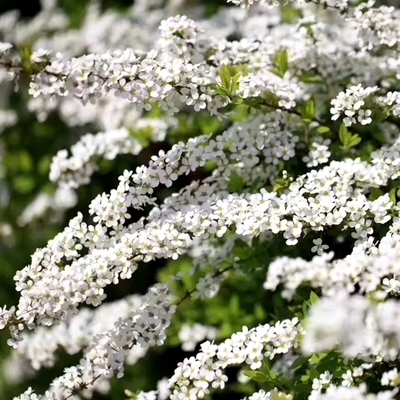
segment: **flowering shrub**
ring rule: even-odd
[[[181,400],[224,397],[253,400],[397,399],[400,382],[400,307],[396,299],[400,293],[400,138],[400,9],[370,0],[233,0],[223,5],[139,0],[123,12],[101,8],[100,3],[91,2],[78,23],[52,0],[43,0],[41,12],[31,20],[20,20],[14,11],[0,16],[0,80],[2,88],[0,182],[2,261],[16,270],[14,278],[18,298],[5,295],[0,320],[10,351],[3,361],[4,393],[12,399],[12,387],[23,390],[14,400],[59,400],[88,398]],[[24,260],[25,249],[32,250],[30,261]]]

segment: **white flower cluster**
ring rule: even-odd
[[[273,7],[277,7],[281,5],[291,4],[295,4],[302,5],[308,3],[312,3],[319,4],[326,7],[336,8],[340,10],[347,10],[348,4],[356,1],[353,0],[227,0],[230,2],[243,8],[247,8],[254,5],[257,5]]]
[[[216,339],[217,333],[218,335],[218,330],[215,328],[196,323],[192,326],[188,324],[183,324],[178,334],[178,336],[182,344],[181,346],[183,351],[192,351],[196,349],[197,344],[204,341],[205,339],[212,340]]]
[[[390,112],[396,117],[400,117],[400,92],[395,91],[393,92],[389,92],[384,96],[378,98],[377,101],[380,106],[389,108]]]
[[[315,167],[321,164],[327,163],[331,155],[329,148],[331,141],[330,139],[321,140],[319,136],[310,144],[310,150],[307,156],[303,156],[303,162],[305,162],[308,167]]]
[[[75,206],[77,202],[77,196],[75,192],[69,188],[62,187],[58,187],[52,195],[45,192],[39,193],[29,205],[22,212],[18,219],[18,224],[21,226],[25,226],[32,222],[32,221],[45,215],[56,221],[62,214],[62,212]]]
[[[272,391],[266,392],[263,390],[259,390],[258,392],[254,393],[250,396],[243,399],[244,400],[292,400],[293,396],[289,394],[286,394],[282,392],[277,389],[273,389]]]
[[[150,193],[162,180],[168,187],[178,175],[171,167],[182,174],[208,161],[202,149],[213,149],[211,158],[218,162],[215,152],[221,142],[211,140],[208,146],[201,148],[198,143],[206,144],[206,138],[190,139],[187,145],[194,152],[183,152],[178,145],[168,153],[160,153],[159,157],[154,157],[148,170],[153,177],[147,175],[144,166],[135,176],[128,172],[121,179],[118,190],[112,192],[110,196],[99,196],[92,204],[91,209],[96,225],[86,225],[81,214],[71,221],[69,227],[52,240],[46,248],[37,250],[32,259],[32,264],[16,274],[17,289],[21,291],[21,301],[16,315],[30,327],[33,321],[37,324],[51,324],[53,319],[68,319],[74,314],[79,303],[100,304],[104,298],[104,287],[121,279],[130,278],[140,260],[147,262],[157,257],[176,258],[191,246],[193,237],[205,239],[212,235],[222,236],[233,224],[237,234],[252,238],[267,230],[276,233],[281,232],[289,245],[296,244],[305,228],[319,231],[330,225],[346,224],[355,230],[354,235],[361,243],[372,233],[371,218],[377,223],[387,220],[391,202],[384,197],[371,203],[363,193],[370,186],[385,185],[391,179],[396,179],[400,172],[397,167],[398,153],[396,146],[391,149],[385,149],[385,158],[378,152],[373,159],[374,166],[356,159],[333,163],[318,171],[312,171],[293,182],[288,192],[282,195],[263,190],[255,194],[224,194],[224,198],[209,195],[215,190],[212,186],[199,187],[193,186],[167,200],[162,208],[153,210],[146,225],[143,220],[126,227],[122,225],[128,216],[126,212],[128,206],[138,207],[152,200],[143,193]],[[129,189],[129,196],[125,197],[130,178],[138,185]],[[119,234],[108,236],[107,229],[112,227]],[[83,247],[91,249],[87,255],[79,257]],[[217,150],[222,164],[226,156],[221,150]],[[62,270],[58,266],[66,262]],[[376,168],[376,163],[381,163],[380,168]],[[35,273],[39,267],[40,274]]]
[[[336,348],[340,348],[346,356],[357,357],[380,356],[387,360],[395,360],[398,356],[400,349],[399,321],[400,305],[396,300],[389,300],[376,304],[362,296],[354,295],[355,296],[324,297],[312,307],[305,327],[306,334],[302,344],[303,351],[307,354]]]
[[[2,80],[11,80],[15,79],[18,75],[21,69],[20,64],[20,58],[14,56],[14,46],[10,43],[4,42],[0,42],[0,67],[5,67],[5,75],[3,72],[1,75]]]
[[[399,372],[397,368],[395,368],[391,370],[382,374],[381,382],[382,386],[390,386],[395,387],[400,386],[400,376]]]
[[[169,325],[175,309],[171,302],[171,297],[166,286],[158,284],[149,289],[148,293],[139,300],[140,305],[137,309],[129,310],[128,315],[117,319],[113,328],[95,335],[89,346],[85,349],[83,358],[78,366],[66,368],[63,375],[57,378],[52,382],[51,387],[43,396],[38,396],[30,389],[15,400],[54,400],[60,398],[64,399],[70,397],[74,390],[90,389],[93,384],[99,379],[113,376],[122,377],[124,373],[124,366],[134,346],[138,346],[144,348],[160,346],[164,343],[166,336],[165,332]],[[134,358],[140,358],[143,354],[139,351]]]
[[[32,260],[32,265],[18,274],[18,287],[22,296],[18,313],[29,325],[33,314],[41,315],[42,324],[49,324],[53,318],[62,319],[73,315],[78,304],[84,302],[98,304],[104,299],[103,288],[112,282],[128,278],[135,271],[138,260],[150,261],[154,256],[175,257],[186,250],[190,243],[189,231],[199,236],[216,232],[218,224],[214,221],[207,222],[207,214],[200,219],[193,206],[187,208],[187,204],[200,202],[191,195],[183,205],[187,209],[182,216],[171,214],[169,206],[163,213],[164,224],[160,232],[160,215],[154,212],[150,217],[151,222],[147,227],[143,227],[141,222],[128,228],[121,226],[127,217],[126,208],[130,206],[139,207],[152,200],[146,196],[161,182],[169,187],[179,174],[186,173],[209,160],[217,161],[223,171],[228,163],[227,156],[222,150],[226,143],[230,145],[231,161],[242,161],[241,153],[246,154],[246,147],[253,157],[244,158],[250,170],[258,160],[253,149],[267,157],[268,164],[274,166],[281,157],[286,158],[294,154],[293,150],[295,141],[290,142],[291,135],[287,131],[287,139],[280,132],[280,143],[274,139],[275,132],[282,127],[279,113],[276,117],[270,116],[263,120],[264,126],[258,122],[249,124],[246,130],[236,126],[227,131],[218,142],[202,137],[190,140],[187,145],[176,146],[169,152],[153,158],[148,169],[139,167],[137,174],[126,173],[121,179],[119,188],[110,197],[100,196],[92,203],[92,212],[96,209],[98,216],[96,225],[89,225],[84,222],[81,214],[72,220],[68,228],[61,233],[44,249],[37,251]],[[63,260],[69,262],[69,266],[58,271],[59,293],[54,290],[54,269]],[[223,218],[219,226],[222,235],[232,223]],[[107,236],[107,227],[112,227],[121,233],[117,236]],[[84,257],[78,258],[83,247],[88,247],[93,250]],[[235,139],[242,131],[244,138],[250,138],[249,133],[256,135],[249,141]],[[136,185],[130,188],[127,184],[127,180],[132,180]],[[208,143],[205,147],[198,147],[194,143]],[[163,251],[160,245],[160,240],[167,244]],[[40,274],[32,273],[38,268],[42,270]],[[181,226],[180,231],[170,228]],[[117,253],[115,240],[119,241]],[[240,150],[234,143],[240,142]],[[123,208],[125,217],[120,215]],[[215,209],[220,208],[217,202]],[[50,281],[53,287],[50,292]],[[229,198],[224,203],[229,204]]]
[[[110,92],[135,104],[137,108],[149,110],[155,104],[171,113],[177,112],[176,102],[190,106],[197,111],[207,108],[211,114],[217,114],[218,110],[229,103],[229,99],[216,94],[211,85],[219,83],[218,68],[210,68],[206,55],[218,44],[211,38],[197,46],[197,35],[199,30],[194,22],[183,16],[166,19],[160,25],[162,39],[159,43],[160,49],[152,50],[148,53],[136,52],[130,49],[99,54],[90,54],[64,61],[64,56],[58,52],[33,78],[29,92],[35,97],[40,95],[49,97],[73,95],[85,103],[89,100],[93,102]],[[277,95],[283,107],[290,108],[295,105],[295,99],[301,95],[301,90],[295,82],[288,82],[272,74],[256,74],[251,72],[240,85],[239,96],[247,97],[273,93]],[[7,60],[2,57],[1,63],[7,65]],[[182,58],[176,58],[177,52]]]
[[[17,120],[17,116],[15,112],[12,110],[0,110],[0,133],[2,133],[5,129],[10,127],[16,124]]]
[[[50,35],[40,35],[34,43],[34,50],[49,49],[65,53],[72,56],[88,53],[100,53],[109,50],[127,47],[134,43],[146,49],[151,46],[156,38],[158,24],[165,15],[165,10],[162,10],[162,3],[157,1],[148,1],[138,0],[122,14],[112,9],[102,10],[97,2],[90,3],[86,9],[85,16],[79,28],[64,30],[58,30]],[[18,42],[16,30],[24,31],[24,27],[19,23],[12,27],[8,28],[7,32],[9,41]],[[41,29],[40,33],[45,32],[46,26],[39,27],[36,20],[36,26]],[[65,14],[66,24],[70,24],[69,17]]]
[[[332,380],[333,376],[329,371],[325,371],[324,373],[320,374],[318,378],[314,378],[313,381],[312,386],[313,392],[320,392],[323,390],[321,389],[326,389],[330,384]]]
[[[343,122],[347,127],[357,123],[364,125],[370,124],[372,120],[371,116],[373,112],[369,109],[364,107],[366,99],[379,89],[377,86],[364,88],[360,84],[356,86],[352,86],[346,89],[346,92],[340,92],[336,98],[331,101],[332,107],[330,111],[332,115],[332,120],[336,120],[344,114]]]
[[[344,400],[392,400],[396,399],[396,391],[388,391],[380,392],[376,394],[371,393],[367,393],[367,388],[365,384],[355,387],[331,386],[323,393],[318,393],[312,394],[309,398],[309,400],[335,400],[339,399]]]
[[[170,390],[168,386],[168,378],[164,378],[157,382],[157,390],[155,390],[147,392],[140,392],[137,394],[132,393],[128,391],[129,395],[133,396],[135,400],[166,400],[169,398],[170,394]]]
[[[121,318],[128,318],[130,314],[134,313],[140,308],[142,299],[137,295],[132,295],[123,299],[105,304],[101,307],[94,309],[84,308],[80,310],[78,314],[67,322],[62,322],[50,328],[44,327],[40,327],[32,333],[23,333],[23,340],[13,352],[13,362],[18,362],[18,358],[27,359],[34,369],[38,370],[44,367],[51,367],[56,363],[57,350],[63,347],[68,354],[77,354],[91,344],[96,336],[104,332],[108,332],[113,325]],[[132,365],[141,357],[145,354],[146,350],[139,346],[133,346],[128,357],[128,364]]]
[[[5,329],[4,328],[12,318],[15,311],[15,307],[12,307],[8,309],[7,308],[6,306],[2,306],[4,307],[0,307],[0,328],[3,329]]]
[[[122,377],[125,364],[145,354],[141,346],[162,345],[174,308],[166,288],[157,285],[135,305],[104,305],[97,311],[78,311],[82,303],[98,306],[105,300],[105,287],[131,277],[139,265],[160,258],[175,259],[187,252],[196,258],[192,272],[200,274],[193,297],[215,297],[225,276],[217,263],[233,253],[233,240],[239,238],[249,243],[254,238],[282,234],[288,245],[295,245],[303,237],[335,226],[352,231],[355,244],[352,254],[338,261],[319,237],[310,250],[318,255],[311,260],[280,258],[270,264],[265,288],[274,290],[281,282],[284,286],[283,296],[291,298],[298,287],[304,283],[322,290],[325,295],[374,293],[384,299],[387,294],[400,294],[400,271],[395,262],[400,257],[398,210],[388,194],[371,201],[370,188],[384,187],[400,176],[400,143],[373,152],[370,163],[357,158],[334,161],[322,168],[294,178],[283,193],[257,187],[273,187],[286,162],[293,158],[304,128],[295,105],[313,96],[326,105],[329,101],[318,85],[306,85],[305,79],[322,79],[336,94],[346,77],[353,85],[332,100],[332,121],[342,117],[346,126],[372,123],[372,112],[367,101],[377,92],[376,81],[389,86],[399,64],[394,53],[360,51],[350,28],[355,23],[364,47],[398,44],[397,11],[383,7],[366,11],[361,4],[353,15],[346,0],[312,1],[344,11],[344,20],[338,25],[339,12],[323,14],[326,22],[317,21],[313,14],[314,5],[305,6],[298,26],[291,27],[271,13],[272,25],[238,41],[227,40],[222,26],[215,37],[204,36],[200,25],[184,15],[165,19],[145,1],[136,0],[132,9],[149,11],[144,32],[131,33],[131,14],[113,30],[117,16],[109,12],[102,23],[93,3],[82,28],[63,39],[58,35],[39,40],[34,46],[30,109],[43,120],[51,110],[58,111],[68,125],[103,124],[115,113],[115,120],[97,135],[86,134],[71,149],[71,156],[63,149],[53,160],[50,179],[73,189],[90,182],[98,158],[113,159],[119,154],[137,154],[142,148],[141,142],[130,136],[130,131],[153,128],[154,140],[164,140],[169,121],[145,119],[141,114],[157,106],[171,114],[192,109],[221,117],[229,103],[244,103],[275,110],[267,115],[251,109],[246,122],[232,123],[224,133],[214,136],[200,135],[151,157],[150,164],[122,174],[116,189],[98,196],[90,205],[91,222],[79,213],[60,234],[33,255],[31,263],[14,277],[20,298],[17,310],[0,308],[0,328],[10,327],[14,345],[31,360],[35,368],[53,365],[57,348],[64,345],[69,352],[84,352],[80,365],[68,368],[43,397],[28,390],[18,400],[50,400],[70,398],[77,389],[89,393],[113,374]],[[390,300],[376,306],[357,296],[323,300],[311,311],[304,349],[309,352],[339,347],[349,356],[374,355],[395,359],[400,349],[397,303]],[[194,399],[208,395],[212,388],[224,388],[227,378],[223,370],[230,365],[247,365],[258,370],[264,357],[274,358],[298,346],[302,328],[296,319],[240,331],[221,344],[203,343],[199,354],[180,363],[171,380],[173,400]],[[333,388],[329,372],[314,379],[311,399],[393,399],[394,391],[368,395],[365,387]],[[211,164],[213,171],[200,182],[194,181],[157,206],[155,190],[161,185],[171,187],[181,176]],[[309,169],[328,162],[336,146],[312,138],[308,155],[302,159]],[[186,350],[193,350],[199,341],[215,338],[216,330],[197,324],[189,329],[184,325],[179,335]],[[11,77],[24,73],[22,63],[9,44],[0,43],[0,62]],[[265,10],[238,23],[241,14],[235,11],[225,30],[240,35],[254,28],[252,22],[263,18]],[[389,108],[394,117],[400,116],[399,95],[394,89],[376,102]],[[223,96],[225,65],[240,71],[235,90]],[[22,29],[24,34],[54,27],[57,13],[54,6],[47,8],[50,21]],[[259,391],[249,399],[291,399],[291,394]],[[279,0],[230,0],[236,5],[281,5]],[[144,51],[122,50],[135,37],[146,36]],[[131,222],[131,208],[140,209],[147,205],[154,206],[147,216]],[[375,244],[375,232],[393,218],[389,233]],[[396,386],[398,377],[394,370],[382,376],[382,384]],[[97,105],[78,112],[71,96]],[[40,42],[53,49],[61,42],[64,55],[39,49]],[[286,53],[288,64],[279,66],[286,72],[276,74],[276,60]],[[138,394],[139,399],[161,398],[160,390]],[[343,373],[343,385],[353,385],[354,371]],[[36,334],[20,334],[24,328],[37,329]],[[151,32],[160,24],[160,39]],[[14,31],[8,41],[20,43]],[[103,323],[115,324],[110,331]],[[82,34],[81,45],[73,45]],[[24,212],[20,221],[29,221]],[[57,324],[49,330],[42,326]],[[215,245],[215,253],[206,252]]]
[[[307,284],[314,288],[322,288],[323,293],[330,296],[340,293],[354,293],[357,289],[359,293],[371,293],[381,289],[388,294],[400,294],[400,282],[398,278],[400,270],[396,260],[400,256],[399,233],[388,233],[376,246],[370,241],[354,248],[352,253],[344,258],[332,261],[333,252],[323,254],[316,256],[310,261],[306,261],[300,258],[291,259],[287,257],[282,257],[275,260],[270,264],[264,288],[268,290],[275,290],[279,284],[283,284],[285,289],[283,293],[284,297],[291,298],[300,285]]]
[[[63,10],[57,6],[57,2],[53,0],[41,0],[40,2],[41,12],[37,13],[36,16],[31,19],[21,19],[18,10],[13,10],[3,13],[2,14],[0,20],[0,31],[5,41],[11,42],[20,46],[42,35],[45,36],[57,30],[63,30],[67,28],[69,23],[68,18]]]
[[[375,48],[384,46],[393,47],[400,43],[400,27],[398,23],[400,15],[400,11],[394,7],[382,6],[375,8],[370,6],[372,1],[365,3],[361,3],[359,7],[356,7],[353,14],[349,19],[358,32],[361,47],[364,49],[371,50]]]
[[[227,1],[243,8],[246,8],[255,5],[267,6],[272,7],[277,7],[282,4],[294,3],[297,4],[303,4],[308,0],[229,0]]]
[[[93,134],[87,134],[81,137],[79,141],[70,148],[71,155],[69,158],[67,150],[60,150],[53,158],[50,171],[50,180],[59,184],[60,186],[75,189],[80,186],[90,183],[91,176],[98,168],[97,163],[99,159],[113,160],[118,154],[128,154],[137,155],[143,148],[141,141],[133,137],[127,128],[121,128],[114,130]],[[135,130],[139,131],[144,130],[152,132],[145,137],[148,140],[164,140],[169,125],[166,121],[153,119],[142,119],[135,122]]]
[[[206,341],[201,346],[201,351],[195,356],[181,362],[170,380],[172,391],[171,400],[187,399],[194,400],[201,398],[209,394],[211,388],[218,388],[223,389],[228,379],[223,370],[230,365],[248,364],[253,370],[261,368],[263,357],[274,359],[277,355],[287,353],[291,348],[299,346],[299,336],[303,330],[296,318],[292,320],[284,320],[277,323],[273,326],[267,325],[261,325],[250,330],[245,326],[241,332],[236,333],[230,338],[218,345]]]

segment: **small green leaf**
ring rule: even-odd
[[[254,371],[248,370],[243,373],[251,379],[257,382],[266,382],[269,380],[267,376],[265,376],[265,374],[259,371]]]
[[[220,70],[220,74],[221,86],[217,85],[217,88],[214,87],[214,85],[212,86],[217,92],[219,94],[228,96],[232,98],[235,94],[239,88],[239,83],[243,73],[243,69],[240,65],[239,67],[233,66],[229,66],[223,65]]]
[[[133,397],[137,395],[133,392],[127,389],[125,389],[124,393],[127,397],[128,395],[128,398],[132,398],[130,399],[135,398]]]
[[[325,126],[320,126],[322,127],[318,127],[315,131],[319,134],[323,134],[330,133],[330,128]]]
[[[210,85],[210,86],[218,95],[223,96],[228,96],[229,94],[229,93],[226,88],[220,85],[212,84],[214,85]]]
[[[293,363],[291,367],[292,370],[298,369],[299,368],[309,361],[309,357],[301,356],[299,356]]]
[[[303,120],[312,121],[316,116],[316,106],[314,98],[311,98],[304,106],[301,113],[303,118]],[[310,122],[306,123],[309,124]]]
[[[313,305],[320,301],[320,298],[319,297],[315,292],[311,291],[310,296],[310,301],[311,305]]]
[[[390,199],[391,200],[393,204],[397,204],[396,191],[397,191],[396,188],[392,188],[389,193]]]
[[[346,145],[347,148],[350,148],[355,146],[360,143],[362,139],[361,138],[358,134],[357,134],[350,136],[350,137]]]
[[[300,79],[302,82],[312,84],[318,84],[322,83],[322,81],[320,77],[316,75],[312,74],[303,74]]]
[[[281,78],[283,78],[283,74],[281,73],[279,69],[275,68],[271,68],[270,70],[269,68],[269,72],[270,72],[277,76]]]
[[[231,103],[221,109],[219,110],[222,111],[226,114],[234,110],[235,108],[236,110],[237,105],[233,103]]]
[[[339,129],[339,138],[342,144],[345,145],[346,141],[347,141],[350,134],[347,129],[347,127],[343,124],[342,123]]]
[[[320,363],[322,359],[328,355],[330,353],[328,352],[323,352],[319,353],[315,353],[311,356],[310,361],[309,359],[311,365],[315,365]]]
[[[20,48],[21,62],[27,73],[30,74],[34,71],[33,70],[31,59],[32,50],[28,47],[22,47],[24,48]]]
[[[243,98],[235,98],[233,103],[236,105],[238,105],[243,104],[244,100]]]
[[[242,76],[242,73],[240,72],[236,74],[231,78],[229,89],[231,95],[234,96],[238,90],[239,88],[239,83]]]
[[[220,73],[220,77],[222,85],[224,88],[228,88],[230,84],[231,79],[230,70],[228,66],[224,65],[221,68]]]
[[[344,124],[341,124],[339,131],[339,138],[342,144],[343,149],[347,150],[348,149],[355,146],[361,142],[361,137],[357,134],[352,135]]]
[[[287,49],[285,49],[280,52],[277,55],[275,59],[275,64],[282,76],[288,71],[289,67],[289,59]]]

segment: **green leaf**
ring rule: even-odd
[[[279,374],[275,371],[271,369],[269,365],[265,362],[264,361],[262,368],[261,367],[261,372],[271,381],[276,380],[279,376]]]
[[[239,88],[239,83],[243,73],[239,72],[232,77],[230,83],[229,90],[232,96],[234,96],[238,90]],[[242,98],[241,100],[243,101]]]
[[[275,64],[282,76],[288,71],[289,67],[289,59],[287,49],[285,49],[280,52],[277,55],[275,59]]]
[[[279,69],[275,68],[271,68],[270,70],[269,68],[269,72],[270,72],[277,76],[281,78],[283,78],[283,74],[281,73]]]
[[[355,146],[360,143],[362,139],[361,138],[358,134],[355,134],[350,137],[346,145],[347,148],[350,148]]]
[[[396,192],[397,191],[396,188],[392,188],[389,193],[390,199],[391,200],[393,204],[396,204],[397,203]]]
[[[320,300],[320,299],[316,293],[312,291],[311,291],[310,295],[310,299],[309,301],[312,306],[319,302]]]
[[[313,74],[306,73],[301,76],[300,80],[305,83],[314,84],[318,84],[322,83],[322,81],[320,77],[314,74]]]
[[[350,149],[350,148],[355,146],[361,142],[361,137],[357,134],[352,135],[344,124],[341,124],[339,131],[339,138],[342,144],[342,148],[345,150]]]
[[[309,361],[309,357],[301,356],[299,356],[293,363],[291,367],[292,370],[298,369],[299,368]]]
[[[320,353],[315,353],[311,356],[310,361],[309,359],[311,365],[315,365],[320,363],[320,361],[330,353],[326,352],[322,352]]]
[[[316,115],[316,106],[314,98],[311,98],[304,106],[302,109],[301,113],[304,121],[305,120],[306,120],[308,125],[312,122],[311,121],[315,119]]]
[[[309,306],[308,302],[304,301],[302,305],[302,317],[305,317],[308,313]]]
[[[31,56],[32,52],[30,48],[28,47],[22,47],[21,49],[20,47],[21,62],[25,70],[28,74],[31,74],[33,72],[33,68],[31,60]]]
[[[221,96],[229,96],[229,92],[228,91],[224,86],[214,84],[209,86],[218,93],[217,94]]]
[[[231,103],[221,109],[219,109],[220,111],[225,113],[226,114],[236,109],[237,105],[233,103]]]
[[[331,132],[329,127],[323,126],[316,128],[315,131],[319,134],[324,134],[329,133]]]
[[[342,144],[345,145],[345,144],[348,139],[349,135],[351,135],[348,131],[346,126],[343,124],[342,123],[339,129],[339,138]]]
[[[231,71],[228,65],[223,65],[220,70],[220,77],[222,85],[226,88],[228,88],[230,83],[231,77]]]
[[[248,105],[248,106],[253,108],[260,109],[261,107],[261,103],[262,103],[261,99],[257,98],[248,98],[244,99],[244,104]]]
[[[254,371],[248,370],[243,373],[251,379],[257,382],[266,382],[270,379],[262,372],[258,371]]]
[[[229,66],[223,65],[220,70],[220,74],[221,86],[216,88],[212,86],[217,92],[219,94],[228,96],[232,98],[237,91],[239,87],[239,83],[242,76],[243,71],[242,67]]]

